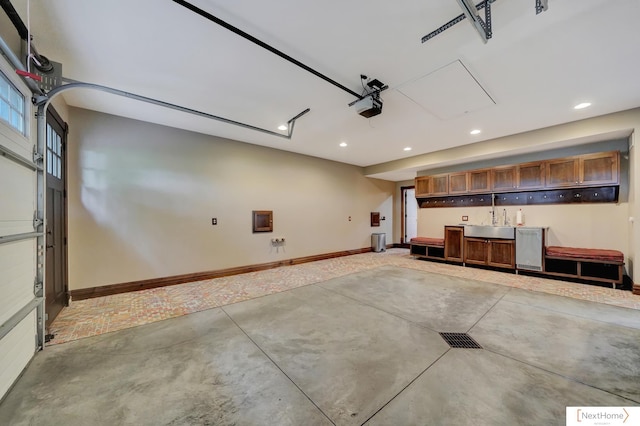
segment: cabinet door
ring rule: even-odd
[[[445,226],[445,260],[450,261],[463,262],[463,238],[464,228],[456,226]]]
[[[447,195],[449,188],[448,184],[449,184],[449,174],[441,174],[439,175],[435,175],[431,176],[431,191],[430,195]]]
[[[485,193],[491,191],[491,169],[483,169],[481,170],[476,170],[468,172],[468,178],[469,192],[480,193]]]
[[[488,254],[487,265],[491,266],[515,269],[515,257],[514,253],[515,245],[515,240],[490,240],[488,247]]]
[[[449,173],[449,194],[460,194],[468,192],[468,172],[461,172],[457,173]]]
[[[562,159],[552,160],[546,162],[546,188],[554,188],[570,186],[576,186],[579,182],[579,162],[577,158],[566,158]]]
[[[492,191],[510,191],[516,189],[516,166],[509,166],[507,167],[500,167],[492,169],[491,173],[492,177]]]
[[[516,185],[518,189],[537,189],[544,188],[545,184],[544,162],[533,162],[531,163],[518,164],[517,181]]]
[[[415,177],[415,197],[424,196],[429,196],[431,192],[431,178],[428,176]]]
[[[579,161],[580,177],[580,185],[586,185],[617,184],[619,180],[619,152],[612,152],[592,154],[581,156]]]
[[[488,241],[485,239],[474,238],[464,237],[464,263],[486,265],[488,258]]]

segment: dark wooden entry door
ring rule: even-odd
[[[49,108],[47,113],[46,140],[47,149],[46,160],[47,185],[46,226],[46,276],[45,295],[46,299],[45,310],[47,319],[46,324],[47,330],[62,308],[68,304],[67,289],[67,251],[66,212],[66,142],[67,126],[53,109]]]

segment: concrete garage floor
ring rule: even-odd
[[[25,373],[0,406],[0,424],[95,425],[454,425],[565,424],[565,406],[640,406],[640,311],[627,309],[397,267],[386,266],[320,283],[173,319],[50,347],[37,355]],[[452,349],[441,338],[438,332],[468,332],[484,349]]]

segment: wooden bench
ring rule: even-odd
[[[440,260],[444,260],[444,239],[423,237],[415,237],[410,240],[410,254],[415,257]]]
[[[566,247],[550,246],[545,248],[545,258],[544,273],[551,275],[593,281],[612,283],[613,288],[622,283],[624,271],[624,256],[622,252],[615,250],[593,249]]]

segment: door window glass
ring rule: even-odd
[[[47,130],[46,134],[47,144],[47,173],[59,179],[62,179],[62,140],[60,135],[47,123]]]

